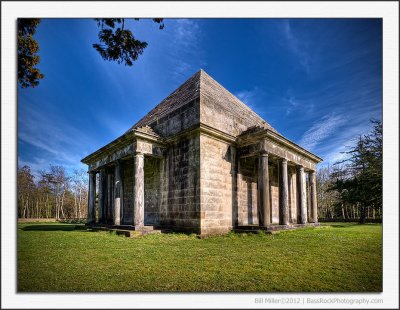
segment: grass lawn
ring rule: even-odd
[[[382,225],[378,224],[329,223],[317,228],[309,228],[293,231],[287,231],[274,235],[260,234],[229,234],[225,236],[198,240],[195,235],[175,234],[150,235],[140,238],[128,238],[105,232],[92,232],[84,230],[74,230],[74,225],[55,223],[18,223],[18,292],[116,292],[120,291],[161,292],[228,292],[268,292],[272,291],[295,292],[348,292],[382,292]]]

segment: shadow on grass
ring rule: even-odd
[[[333,223],[329,225],[330,227],[335,228],[344,228],[353,226],[357,226],[362,225],[356,222],[350,222],[348,223]]]
[[[21,229],[25,231],[71,231],[84,229],[86,228],[82,225],[53,225],[49,224],[49,225],[44,224],[42,225],[32,225],[26,226],[22,228]]]

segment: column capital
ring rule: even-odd
[[[268,155],[269,155],[267,151],[263,150],[260,150],[259,152],[259,156],[268,157]]]
[[[279,161],[284,164],[287,164],[288,160],[285,158],[280,158]]]
[[[144,153],[140,151],[135,151],[133,155],[134,157],[139,156],[144,156]]]
[[[114,160],[112,163],[114,167],[119,166],[121,166],[122,162],[122,161],[119,157],[119,159]]]

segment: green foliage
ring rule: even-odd
[[[95,19],[98,25],[101,29],[98,36],[100,42],[92,45],[99,53],[104,60],[113,61],[127,65],[132,66],[133,62],[137,60],[147,46],[147,42],[137,40],[130,29],[125,29],[125,18],[104,18],[100,19]],[[37,86],[39,81],[45,77],[36,66],[40,62],[40,58],[38,54],[39,50],[39,44],[33,37],[41,20],[37,18],[20,18],[17,22],[18,27],[17,31],[18,51],[18,82],[22,88],[33,87]],[[154,18],[153,21],[159,25],[159,29],[164,29],[163,18]]]
[[[40,22],[40,19],[26,18],[19,18],[17,22],[18,65],[18,81],[22,88],[33,87],[37,86],[39,84],[39,80],[43,79],[44,75],[35,66],[40,62],[40,58],[37,54],[39,51],[39,45],[33,37]]]
[[[372,120],[373,128],[372,132],[364,136],[360,136],[354,147],[353,147],[346,153],[350,156],[345,160],[339,163],[343,165],[336,169],[331,175],[335,180],[329,189],[339,192],[339,204],[345,204],[356,205],[361,209],[360,216],[360,223],[365,223],[366,217],[366,212],[368,207],[372,208],[376,210],[382,207],[382,161],[383,157],[382,138],[382,123],[376,120]]]
[[[101,44],[97,43],[93,44],[93,46],[99,53],[104,60],[113,61],[117,61],[118,64],[123,63],[128,66],[132,66],[134,61],[141,55],[147,46],[147,42],[141,41],[136,39],[131,30],[125,28],[125,18],[104,18],[102,19],[95,19],[98,25],[101,29],[98,35]],[[159,28],[164,29],[163,19],[158,18],[153,20],[153,21],[160,24]]]
[[[79,171],[74,171],[72,175],[67,174],[64,167],[51,165],[49,170],[40,171],[36,181],[29,166],[19,167],[17,180],[18,218],[48,218],[79,219],[86,218],[87,208],[87,173],[83,169]]]
[[[258,234],[239,234],[231,233],[225,236],[200,239],[190,235],[180,234],[172,234],[150,235],[139,238],[129,238],[117,236],[104,232],[94,232],[83,230],[70,230],[67,224],[54,223],[50,224],[40,223],[36,224],[19,224],[18,237],[18,291],[27,292],[203,292],[267,292],[271,291],[294,292],[382,292],[382,225],[372,224],[363,225],[344,223],[329,224],[320,228],[312,228],[282,232],[278,235]]]

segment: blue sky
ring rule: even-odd
[[[98,27],[92,19],[44,19],[38,28],[35,37],[39,43],[41,60],[39,67],[45,77],[36,88],[18,89],[18,165],[30,165],[35,174],[51,165],[64,165],[71,173],[74,169],[86,168],[81,159],[122,134],[164,98],[201,68],[248,105],[283,135],[324,159],[322,166],[335,162],[358,135],[366,133],[370,128],[369,119],[382,119],[382,24],[380,19],[166,19],[163,31],[151,20],[129,21],[128,25],[138,39],[148,41],[148,46],[132,67],[104,61],[92,47],[97,41]]]

